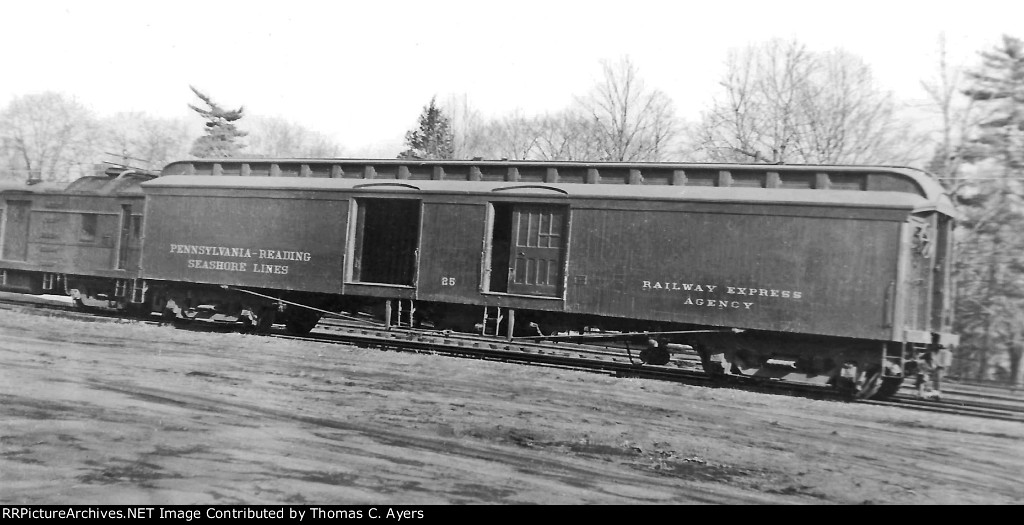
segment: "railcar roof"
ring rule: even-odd
[[[255,170],[276,171],[294,171],[301,177],[303,169],[332,172],[336,170],[343,172],[361,171],[368,168],[392,172],[381,177],[403,179],[402,175],[395,178],[392,173],[400,170],[421,172],[435,168],[460,172],[456,177],[473,169],[493,172],[511,168],[523,171],[552,169],[557,172],[583,172],[594,169],[597,173],[635,171],[644,176],[651,175],[662,177],[675,171],[683,173],[722,171],[746,175],[773,172],[813,174],[822,173],[853,176],[874,173],[894,176],[910,182],[926,198],[937,199],[947,191],[924,170],[902,166],[874,165],[768,164],[724,163],[619,162],[541,161],[477,160],[368,159],[333,158],[221,158],[217,159],[196,159],[173,162],[164,167],[161,175],[219,175],[230,170],[246,175]]]
[[[891,191],[868,192],[843,190],[777,189],[729,187],[677,186],[500,182],[479,181],[473,182],[455,181],[346,179],[316,178],[179,175],[159,178],[142,184],[144,191],[160,188],[203,191],[214,189],[288,191],[379,193],[410,194],[514,196],[526,195],[548,198],[586,198],[618,200],[700,201],[707,202],[792,204],[845,207],[894,208],[922,211],[934,209],[948,213],[940,204],[915,194]]]
[[[0,181],[0,192],[9,192],[30,193],[34,194],[39,193],[55,193],[63,190],[65,183],[42,182],[33,184],[29,184],[25,181],[21,180],[17,181],[10,180]]]
[[[99,195],[142,196],[142,189],[138,186],[140,182],[154,178],[154,175],[132,171],[116,176],[93,175],[81,177],[70,182],[41,182],[33,184],[29,184],[23,181],[0,181],[0,192],[13,192],[35,194]]]
[[[143,195],[139,183],[143,181],[152,179],[153,175],[131,172],[127,172],[115,177],[105,176],[88,176],[77,179],[67,186],[65,192],[71,194],[110,195]]]

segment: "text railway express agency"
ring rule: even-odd
[[[175,254],[221,257],[240,259],[259,259],[260,262],[242,261],[231,261],[188,258],[187,267],[191,269],[198,269],[243,272],[284,274],[289,274],[289,264],[276,264],[277,261],[287,261],[308,262],[312,259],[310,252],[266,249],[256,249],[220,246],[207,246],[183,244],[170,244],[170,253]],[[273,261],[276,263],[267,263],[261,261]]]
[[[799,300],[804,296],[802,291],[770,289],[755,287],[746,287],[665,281],[656,281],[642,280],[641,290],[645,292],[678,292],[687,294],[683,305],[702,306],[710,308],[752,309],[758,298],[777,298],[791,300]],[[704,294],[716,293],[716,289],[718,294],[724,294],[724,298],[694,298],[692,292]]]

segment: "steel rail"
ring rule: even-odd
[[[270,332],[269,337],[333,344],[342,344],[456,356],[591,372],[614,376],[668,381],[694,386],[734,388],[757,392],[791,395],[832,400],[846,399],[833,390],[819,386],[741,376],[712,377],[703,372],[695,355],[676,351],[671,366],[638,364],[632,356],[594,345],[568,345],[564,343],[540,343],[500,340],[467,334],[432,330],[388,329],[371,326],[345,326],[340,323],[324,323],[319,329],[305,336],[288,335],[277,331]],[[860,400],[856,403],[1001,420],[1024,422],[1024,403],[1017,406],[997,405],[966,400],[952,401],[926,401],[902,393],[887,401]],[[127,316],[114,312],[75,309],[73,305],[13,297],[20,294],[0,294],[0,308],[39,315],[57,315],[74,320],[125,322]],[[173,324],[182,328],[227,330],[234,326],[200,321],[172,321],[137,318],[133,321],[155,324]]]

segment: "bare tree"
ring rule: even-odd
[[[797,123],[797,101],[800,80],[809,76],[812,59],[802,45],[785,45],[780,41],[772,41],[761,48],[751,48],[743,52],[731,51],[727,59],[727,73],[721,84],[725,91],[723,100],[716,100],[712,110],[704,115],[697,142],[712,160],[765,162],[782,162],[790,155],[798,136]]]
[[[799,42],[773,40],[764,44],[731,53],[727,62],[727,72],[721,84],[725,92],[705,114],[696,131],[696,141],[705,155],[714,160],[777,163],[911,163],[920,159],[923,142],[899,116],[892,95],[877,88],[869,68],[862,60],[842,50],[814,54]]]
[[[473,156],[478,156],[486,158],[521,160],[534,158],[534,151],[538,142],[537,119],[527,117],[519,110],[500,118],[490,120],[480,129],[476,147],[473,151]]]
[[[479,111],[472,107],[466,94],[460,95],[451,95],[440,105],[440,109],[449,117],[453,139],[452,143],[454,159],[467,159],[483,155],[478,154],[483,150],[487,149],[487,135],[486,130],[487,124],[483,119]]]
[[[343,148],[331,138],[323,134],[309,129],[280,117],[265,117],[251,116],[247,118],[248,128],[248,151],[250,155],[266,157],[294,157],[298,158],[319,157],[337,157],[342,155]]]
[[[98,125],[93,113],[83,105],[58,93],[46,92],[39,94],[31,94],[15,98],[0,115],[0,148],[5,164],[4,169],[18,178],[23,178],[28,181],[51,180],[61,181],[73,179],[92,172],[93,164],[97,158],[96,143]]]
[[[467,99],[452,97],[444,106],[451,117],[457,158],[481,157],[526,160],[570,160],[653,161],[666,160],[675,155],[680,126],[669,97],[659,90],[647,89],[634,64],[626,57],[615,63],[602,61],[602,80],[585,96],[577,98],[572,106],[561,111],[528,117],[519,110],[502,117],[485,120],[468,103]]]
[[[479,129],[473,156],[519,160],[591,160],[603,158],[604,151],[596,138],[600,132],[588,116],[572,109],[555,113],[528,117],[520,111],[490,121]]]
[[[171,161],[185,157],[195,137],[189,133],[189,124],[183,119],[167,119],[154,117],[140,112],[122,112],[103,120],[104,135],[102,147],[103,151],[116,156],[122,156],[122,163],[153,170],[158,170]]]
[[[934,155],[928,166],[929,171],[938,175],[941,183],[955,195],[961,190],[964,183],[961,177],[961,170],[964,160],[964,142],[970,130],[977,122],[974,116],[973,100],[968,97],[961,97],[963,75],[961,69],[952,67],[948,63],[945,36],[940,34],[939,48],[938,78],[930,81],[922,81],[922,87],[929,95],[940,118],[941,126]]]
[[[572,109],[537,118],[534,127],[537,140],[531,157],[543,160],[571,160],[575,161],[600,160],[615,160],[607,155],[607,144],[601,140],[605,130],[588,115]],[[634,160],[651,160],[642,158]]]
[[[601,160],[624,161],[654,161],[663,160],[672,153],[673,142],[678,132],[678,124],[670,97],[659,90],[647,88],[638,73],[638,69],[627,56],[615,62],[602,61],[603,78],[588,95],[577,100],[581,112],[592,120],[590,128],[595,134],[592,138],[596,141],[601,152]]]

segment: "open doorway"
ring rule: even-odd
[[[129,246],[132,239],[132,218],[131,211],[132,209],[130,205],[121,205],[122,209],[120,221],[120,233],[118,243],[117,262],[116,269],[126,269],[127,265],[129,250]]]
[[[403,199],[356,199],[357,214],[355,228],[353,267],[353,280],[357,282],[413,286],[415,279],[420,227],[420,201]]]

